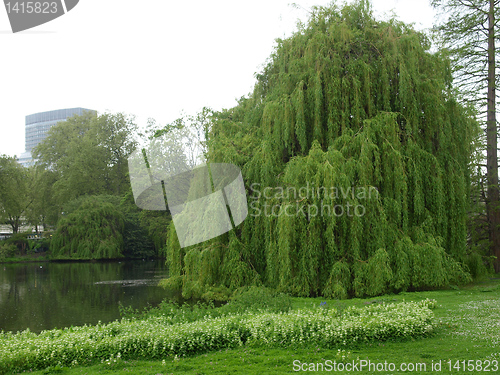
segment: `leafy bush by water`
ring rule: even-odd
[[[233,312],[256,311],[265,311],[278,313],[281,312],[288,312],[291,308],[291,299],[287,294],[279,293],[271,289],[263,287],[249,286],[251,287],[244,287],[236,291],[228,304],[223,307],[227,310]]]
[[[215,317],[224,316],[230,314],[238,314],[263,311],[275,313],[288,312],[292,306],[291,299],[288,295],[263,287],[244,287],[236,291],[228,303],[217,308],[214,306],[213,302],[199,302],[195,305],[191,305],[187,303],[181,306],[173,302],[163,301],[157,308],[144,309],[143,313],[128,307],[119,306],[121,317],[133,319],[143,319],[149,316],[164,316],[170,324],[192,322],[208,316]]]
[[[17,247],[15,245],[7,243],[5,241],[1,241],[4,243],[0,243],[0,260],[11,257],[15,256],[17,249]]]

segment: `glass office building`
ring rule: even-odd
[[[76,108],[62,109],[32,114],[25,117],[25,152],[21,154],[18,160],[20,164],[27,166],[33,163],[31,152],[33,148],[46,138],[48,130],[57,123],[65,120],[76,115],[82,116],[86,112],[90,112],[97,115],[97,111],[78,107]]]

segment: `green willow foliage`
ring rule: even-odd
[[[244,285],[261,283],[298,296],[319,296],[342,298],[443,286],[468,281],[466,214],[472,137],[477,133],[477,125],[467,109],[458,104],[452,94],[449,59],[439,53],[431,53],[428,38],[397,20],[382,23],[373,19],[369,4],[360,1],[343,7],[315,8],[307,26],[303,26],[290,38],[277,41],[276,49],[262,73],[258,75],[253,94],[240,100],[238,106],[215,115],[208,144],[209,161],[234,163],[242,168],[249,195],[249,217],[234,231],[198,246],[181,249],[171,228],[168,246],[168,262],[172,277],[170,285],[182,285],[184,295],[199,295],[208,288],[236,288]],[[335,206],[343,207],[344,213],[332,212]],[[297,197],[302,187],[307,192]]]
[[[99,197],[95,197],[91,196],[83,200],[79,207],[59,220],[57,229],[51,241],[50,248],[52,257],[58,259],[111,259],[123,257],[124,244],[123,235],[124,227],[125,223],[123,214],[112,204]]]

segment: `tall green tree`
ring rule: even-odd
[[[98,116],[87,114],[80,116],[76,116],[58,124],[50,129],[47,138],[37,146],[33,153],[44,167],[57,173],[57,180],[53,185],[54,194],[61,207],[64,203],[83,195],[97,195],[102,194],[123,195],[128,191],[129,187],[127,156],[134,150],[136,143],[137,127],[133,118],[120,113],[116,114],[106,113]]]
[[[52,186],[55,181],[55,175],[53,171],[45,170],[39,166],[33,166],[25,168],[18,164],[15,158],[3,156],[0,159],[0,203],[2,220],[11,225],[14,233],[17,233],[22,225],[30,225],[36,228],[43,227],[47,224],[54,225],[57,220],[59,210],[53,198],[52,191]]]
[[[33,203],[26,210],[25,218],[27,222],[33,226],[37,232],[41,229],[46,230],[48,225],[54,227],[60,214],[60,210],[53,194],[53,184],[57,181],[55,171],[45,169],[39,165],[34,165],[26,169],[29,187],[26,198]]]
[[[152,119],[149,120],[148,126],[146,132],[148,138],[151,142],[149,146],[148,153],[155,153],[162,154],[164,158],[168,159],[173,157],[185,159],[185,163],[191,167],[198,165],[206,161],[208,149],[207,143],[213,111],[209,108],[205,107],[195,115],[188,115],[184,114],[172,122],[163,126],[159,125]]]
[[[236,107],[214,114],[208,141],[208,162],[228,162],[241,167],[248,194],[249,216],[236,230],[201,244],[181,249],[175,237],[175,227],[171,225],[167,255],[172,282],[166,285],[182,285],[184,295],[197,295],[210,288],[235,288],[244,285],[261,283],[295,295],[337,297],[376,295],[386,292],[437,287],[468,280],[466,241],[466,200],[470,183],[470,161],[473,151],[472,141],[478,126],[469,109],[459,104],[452,88],[450,62],[445,53],[430,53],[430,41],[425,35],[398,21],[379,22],[373,18],[369,1],[356,1],[350,5],[313,8],[308,24],[300,26],[291,38],[277,40],[277,47],[258,78],[253,94],[240,100]]]
[[[31,180],[28,171],[19,164],[15,158],[2,155],[0,158],[0,219],[11,226],[13,233],[18,233],[19,229],[24,224],[28,210],[33,203],[33,197],[29,194],[30,190],[30,184]]]
[[[490,254],[496,257],[494,265],[496,272],[500,272],[500,193],[498,183],[498,167],[497,144],[498,132],[496,98],[496,89],[500,82],[500,76],[497,72],[497,61],[500,57],[496,44],[500,39],[500,0],[433,0],[432,5],[443,10],[447,18],[445,22],[437,26],[436,30],[440,33],[444,46],[448,48],[452,57],[452,68],[455,76],[456,85],[464,95],[463,99],[475,104],[485,125],[486,141],[486,164],[487,186],[485,195],[490,248]]]

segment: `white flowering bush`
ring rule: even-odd
[[[257,312],[242,314],[231,314],[215,317],[206,316],[198,321],[172,324],[166,316],[153,316],[143,319],[124,319],[107,324],[67,328],[63,330],[50,330],[35,334],[28,330],[15,334],[1,332],[0,337],[0,374],[33,369],[40,369],[55,365],[64,366],[84,365],[98,361],[109,363],[132,358],[163,359],[168,356],[181,356],[246,345],[283,346],[315,344],[330,348],[360,342],[425,336],[434,330],[433,314],[426,303],[406,302],[408,303],[372,305],[364,308],[349,307],[341,316],[335,309],[316,308],[277,313]]]
[[[437,302],[435,299],[431,299],[427,298],[424,300],[422,300],[419,302],[418,303],[419,306],[425,306],[429,308],[430,309],[434,309],[438,307]]]
[[[435,327],[434,315],[425,303],[407,302],[409,303],[371,305],[364,308],[350,307],[345,310],[342,316],[338,316],[336,309],[297,310],[284,314],[277,314],[265,313],[246,320],[246,324],[251,332],[247,343],[288,345],[314,343],[327,347],[332,347],[363,342],[426,336],[432,332]]]

